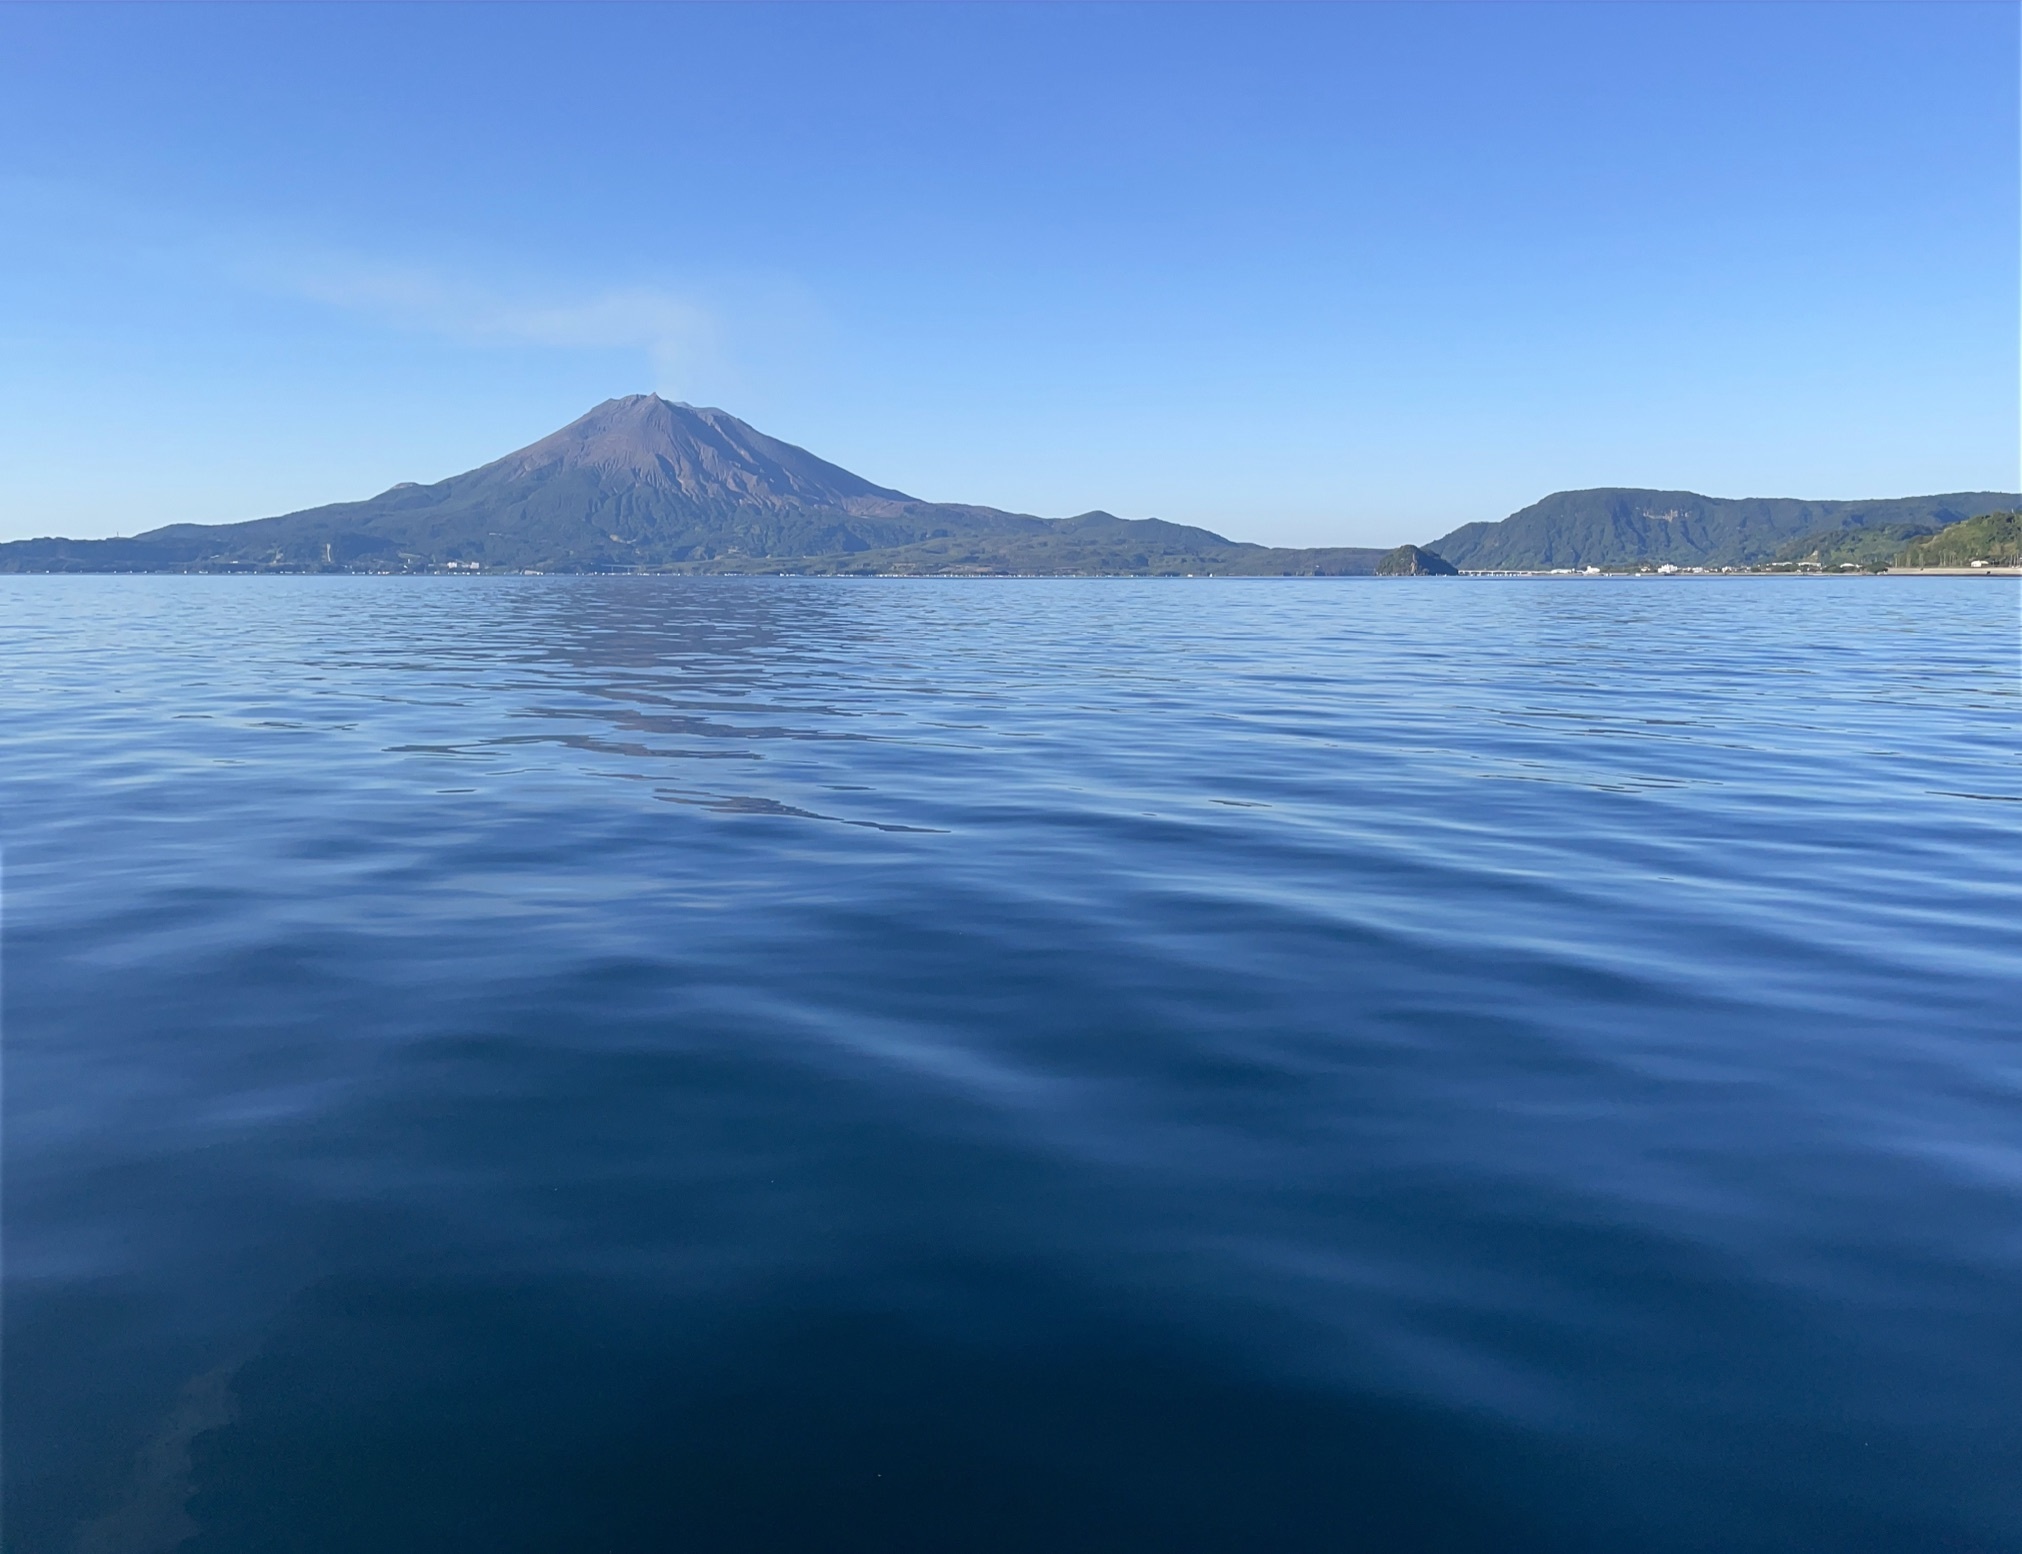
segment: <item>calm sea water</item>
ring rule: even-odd
[[[1985,580],[1525,583],[0,578],[0,816],[5,818],[5,1546],[19,1554],[689,1550],[1982,1551],[2022,1549],[2022,804],[2017,588]]]

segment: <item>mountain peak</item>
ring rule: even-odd
[[[524,481],[580,470],[599,480],[666,490],[697,501],[727,500],[746,505],[852,509],[862,504],[912,503],[915,499],[902,492],[877,486],[796,446],[767,436],[724,410],[665,400],[653,392],[608,399],[565,427],[467,476]]]
[[[964,504],[925,502],[869,481],[756,429],[725,410],[639,393],[609,398],[551,434],[486,465],[423,486],[406,481],[376,496],[237,524],[167,526],[130,539],[100,541],[34,540],[0,546],[0,570],[352,570],[390,574],[439,568],[597,572],[609,570],[872,572],[966,575],[1013,573],[1349,573],[1370,571],[1378,552],[1355,550],[1281,552],[1232,542],[1203,529],[1094,511],[1064,521]]]

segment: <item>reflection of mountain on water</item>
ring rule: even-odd
[[[386,755],[514,769],[516,754],[549,745],[580,754],[586,774],[646,782],[663,782],[680,762],[764,762],[768,746],[790,742],[860,741],[879,737],[870,712],[834,703],[820,666],[836,654],[861,654],[874,646],[876,613],[858,609],[835,587],[740,579],[583,579],[566,583],[502,584],[490,597],[436,596],[426,608],[408,611],[374,601],[378,615],[401,614],[383,628],[406,640],[393,666],[430,679],[416,688],[415,707],[441,707],[445,732],[461,725],[459,687],[446,665],[484,677],[490,697],[509,687],[511,706],[501,709],[510,732],[410,741],[385,747]],[[723,813],[774,814],[909,829],[890,821],[831,816],[797,807],[782,797],[695,789],[688,783],[665,796]],[[329,642],[318,664],[337,674],[386,661],[378,632],[356,642]]]

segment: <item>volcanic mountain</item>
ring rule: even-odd
[[[1375,549],[1279,550],[1234,542],[1204,529],[1095,512],[1060,521],[969,505],[928,502],[873,483],[716,409],[670,402],[649,394],[609,400],[550,436],[486,465],[430,485],[402,484],[366,500],[229,525],[172,525],[125,540],[28,540],[0,546],[0,571],[285,570],[409,571],[449,566],[541,571],[1044,572],[1369,573],[1383,552]]]

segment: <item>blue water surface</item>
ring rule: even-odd
[[[2017,588],[2005,579],[929,581],[924,580],[0,578],[0,826],[4,826],[5,1547],[16,1554],[269,1554],[275,1551],[1898,1551],[2022,1549],[2022,802]]]

